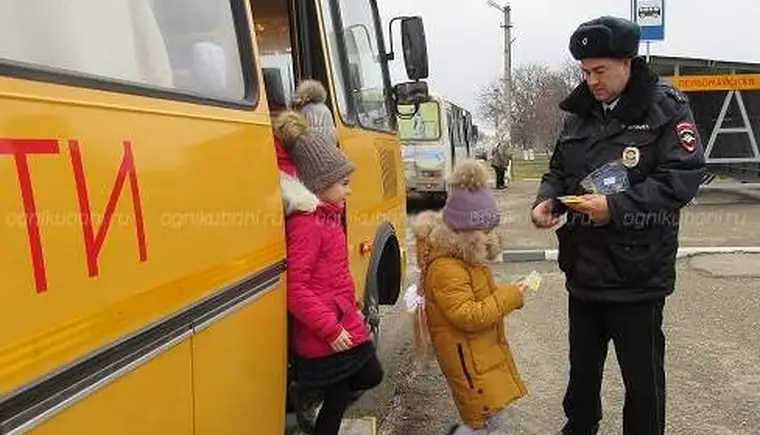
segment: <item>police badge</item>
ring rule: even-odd
[[[639,164],[640,158],[640,152],[638,148],[634,147],[627,147],[623,150],[622,157],[622,163],[625,167],[630,169],[635,167]]]
[[[684,148],[687,152],[692,153],[695,151],[697,144],[697,135],[696,130],[692,124],[687,122],[681,122],[676,127],[676,132],[680,146]]]

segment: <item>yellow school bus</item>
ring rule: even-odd
[[[285,427],[288,365],[284,218],[271,125],[272,112],[283,107],[299,78],[317,78],[328,87],[341,145],[358,166],[346,218],[352,269],[366,314],[376,329],[378,304],[395,304],[404,272],[404,180],[393,105],[421,101],[426,95],[427,61],[420,18],[403,16],[400,24],[409,81],[391,88],[387,62],[395,57],[387,51],[375,0],[33,0],[0,3],[0,218],[0,433],[69,435],[136,434],[279,434]]]

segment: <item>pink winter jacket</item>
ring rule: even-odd
[[[349,266],[347,243],[341,220],[341,209],[334,205],[321,203],[312,211],[304,211],[297,203],[290,206],[297,211],[289,215],[286,222],[287,244],[287,306],[294,319],[291,335],[293,349],[297,355],[306,358],[319,358],[335,353],[329,344],[337,338],[343,328],[350,334],[354,346],[367,342],[370,337],[355,294],[355,288]]]

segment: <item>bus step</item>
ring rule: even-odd
[[[339,435],[376,435],[376,421],[375,417],[362,417],[364,418],[350,419],[345,419],[342,423]]]

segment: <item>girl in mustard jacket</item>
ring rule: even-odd
[[[448,435],[486,435],[504,424],[508,405],[528,392],[518,372],[506,339],[504,317],[512,311],[522,307],[524,286],[520,285],[496,285],[487,262],[496,258],[501,251],[499,236],[494,232],[501,218],[487,186],[487,175],[481,165],[474,161],[464,161],[455,168],[448,200],[442,212],[424,212],[419,215],[413,226],[417,244],[417,259],[420,270],[428,332],[436,357],[445,376],[464,424],[452,427]]]

